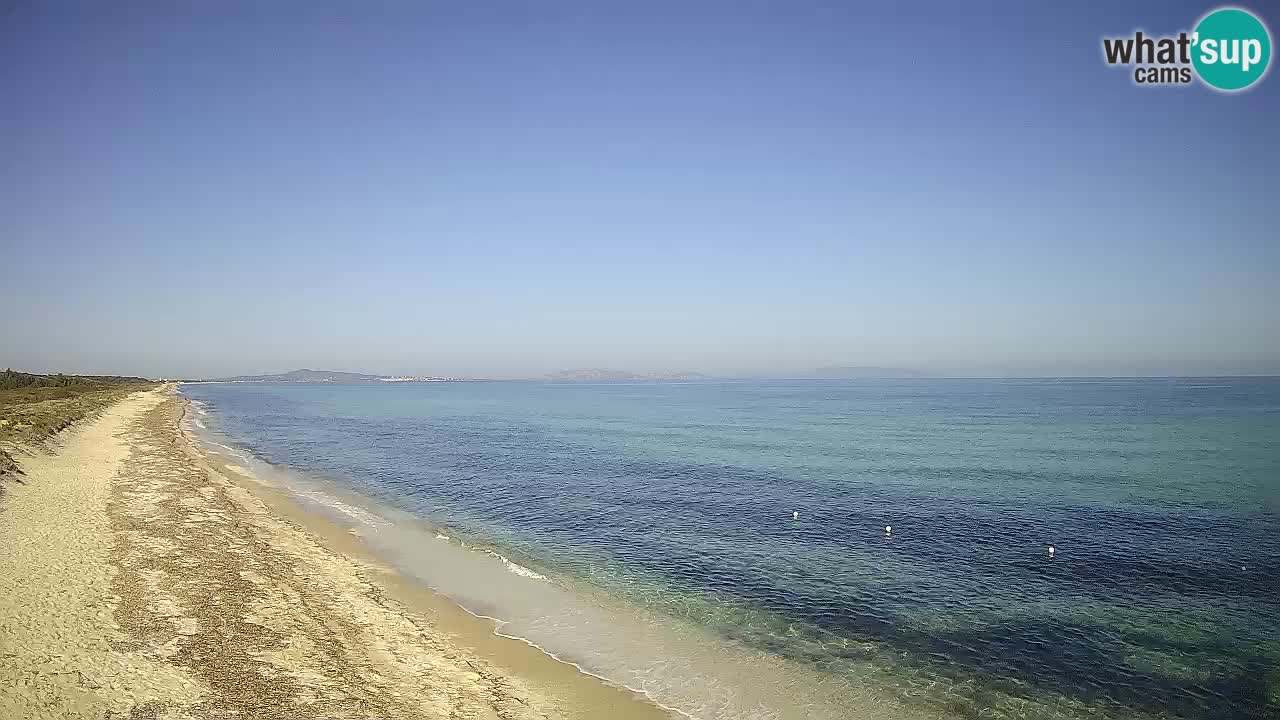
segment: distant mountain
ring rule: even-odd
[[[694,372],[646,373],[637,373],[629,371],[598,368],[578,368],[550,374],[545,378],[557,381],[603,382],[667,381],[689,381],[705,379],[709,376]]]
[[[827,379],[859,379],[882,378],[911,378],[930,377],[930,373],[904,368],[865,366],[834,366],[819,368],[814,371],[814,376]]]
[[[380,380],[386,376],[322,370],[301,369],[282,373],[262,375],[248,375],[214,379],[209,381],[224,382],[364,382]]]

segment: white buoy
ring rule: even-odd
[[[1048,547],[1048,557],[1053,559],[1055,552],[1055,546],[1051,544]]]
[[[793,511],[792,518],[794,520],[798,520],[799,516],[799,512],[797,511]]]
[[[892,531],[892,530],[891,526],[887,525],[886,525],[884,529],[885,534],[887,535],[891,535]]]

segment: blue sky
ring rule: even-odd
[[[1280,372],[1280,207],[1276,200],[1280,82],[1274,72],[1248,93],[1228,96],[1201,87],[1141,88],[1101,61],[1101,36],[1188,30],[1212,4],[1145,3],[420,3],[275,3],[175,11],[175,5],[32,4],[0,11],[0,250],[4,256],[0,364],[37,370],[198,375],[277,371],[298,367],[509,377],[583,366],[785,375],[829,365],[903,366],[959,374],[1103,374]]]

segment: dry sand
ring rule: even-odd
[[[65,433],[59,451],[22,458],[27,484],[13,486],[0,504],[0,718],[566,718],[655,719],[669,716],[633,693],[606,685],[521,643],[494,636],[492,627],[377,563],[346,530],[199,452],[178,428],[184,402],[169,389],[134,394],[91,422]]]

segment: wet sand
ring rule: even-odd
[[[14,487],[0,503],[0,717],[49,718],[565,718],[656,719],[670,716],[634,693],[593,679],[521,642],[495,636],[491,622],[477,618],[379,563],[345,527],[305,508],[236,467],[201,452],[179,427],[186,405],[170,388],[132,395],[94,421],[64,434],[57,451],[22,458],[27,484]]]

